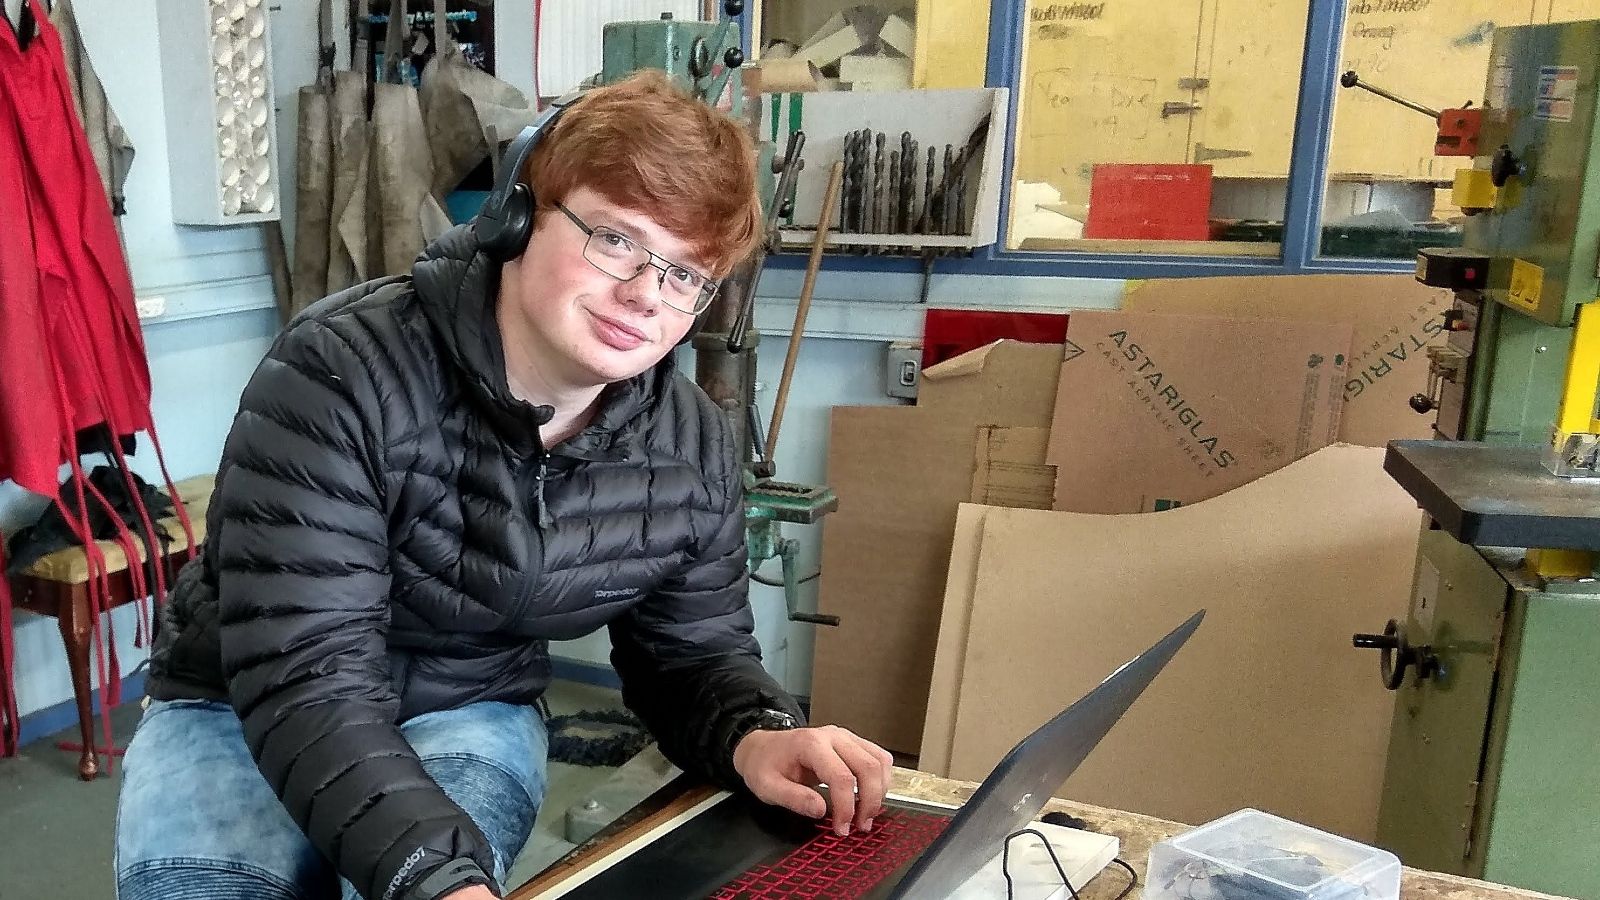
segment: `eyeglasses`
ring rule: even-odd
[[[623,282],[634,279],[648,267],[654,267],[661,273],[658,283],[663,302],[678,311],[697,316],[708,308],[720,284],[684,266],[676,264],[645,248],[632,238],[606,226],[590,226],[561,203],[555,203],[556,207],[577,227],[588,236],[583,253],[585,259],[598,270]]]

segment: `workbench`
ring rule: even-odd
[[[507,900],[530,900],[583,874],[626,843],[709,797],[715,789],[690,783],[681,777],[524,885],[511,890]],[[1187,831],[1189,826],[1148,816],[1056,799],[1045,806],[1045,811],[1060,811],[1085,819],[1088,829],[1120,838],[1120,857],[1138,872],[1142,886],[1151,844]],[[1405,868],[1401,888],[1401,900],[1536,900],[1550,895],[1450,875]],[[913,799],[955,805],[965,802],[977,785],[896,767],[891,792]],[[1126,873],[1113,865],[1078,892],[1082,900],[1111,900],[1126,886]]]

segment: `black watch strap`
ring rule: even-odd
[[[726,735],[727,750],[730,754],[741,739],[753,731],[760,730],[792,730],[800,727],[799,721],[791,714],[781,710],[763,707],[750,709],[737,714],[732,721]]]
[[[493,881],[473,859],[456,859],[437,868],[405,894],[406,900],[435,900],[459,889],[478,884],[487,886],[499,897]]]

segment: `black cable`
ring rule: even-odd
[[[1120,858],[1114,858],[1112,862],[1122,867],[1130,875],[1130,883],[1112,900],[1124,900],[1133,890],[1138,885],[1139,881],[1138,875],[1131,865]]]
[[[1074,900],[1080,900],[1078,893],[1071,883],[1047,838],[1037,830],[1030,828],[1025,828],[1007,836],[1003,844],[1002,853],[1002,874],[1006,881],[1007,889],[1006,900],[1014,900],[1014,886],[1008,867],[1009,846],[1012,840],[1025,834],[1030,834],[1040,838],[1063,883],[1066,887]],[[1122,867],[1130,875],[1130,881],[1112,900],[1125,900],[1139,883],[1138,875],[1131,865],[1120,858],[1114,858],[1111,862]]]
[[[1033,828],[1025,828],[1007,835],[1002,852],[1002,873],[1005,879],[1007,888],[1006,900],[1014,900],[1014,886],[1008,867],[1009,846],[1012,840],[1023,835],[1033,835],[1040,839],[1059,876],[1074,900],[1080,900],[1078,893],[1068,878],[1051,844],[1044,834]]]

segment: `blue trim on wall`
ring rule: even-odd
[[[552,673],[554,678],[620,690],[621,686],[620,679],[614,669],[608,665],[570,659],[551,657]]]
[[[24,746],[42,738],[48,737],[68,728],[78,729],[78,716],[75,698],[67,700],[22,716],[19,723],[19,744]],[[145,694],[145,672],[139,671],[123,679],[122,686],[123,705],[140,701]],[[96,688],[92,694],[92,709],[96,717],[96,735],[99,740],[98,716],[100,708],[100,691]],[[127,734],[120,737],[125,741]]]
[[[1284,237],[1280,255],[1257,257],[1207,255],[1086,253],[1004,250],[1003,242],[976,250],[971,257],[939,257],[934,264],[936,273],[996,276],[1054,276],[1096,278],[1138,278],[1317,273],[1406,273],[1414,270],[1414,259],[1323,258],[1320,251],[1322,212],[1345,0],[1310,0],[1289,175]],[[1026,5],[1020,0],[991,0],[985,86],[1010,88],[1008,121],[1014,130],[1024,86],[1020,82]],[[921,273],[920,259],[834,255],[825,258],[824,269],[855,272]],[[805,265],[804,253],[771,256],[766,263],[776,269],[800,269]],[[1004,142],[1003,179],[1008,185],[1015,162],[1015,145],[1009,133]],[[998,219],[1004,236],[1010,216],[1010,192],[1002,187]]]

